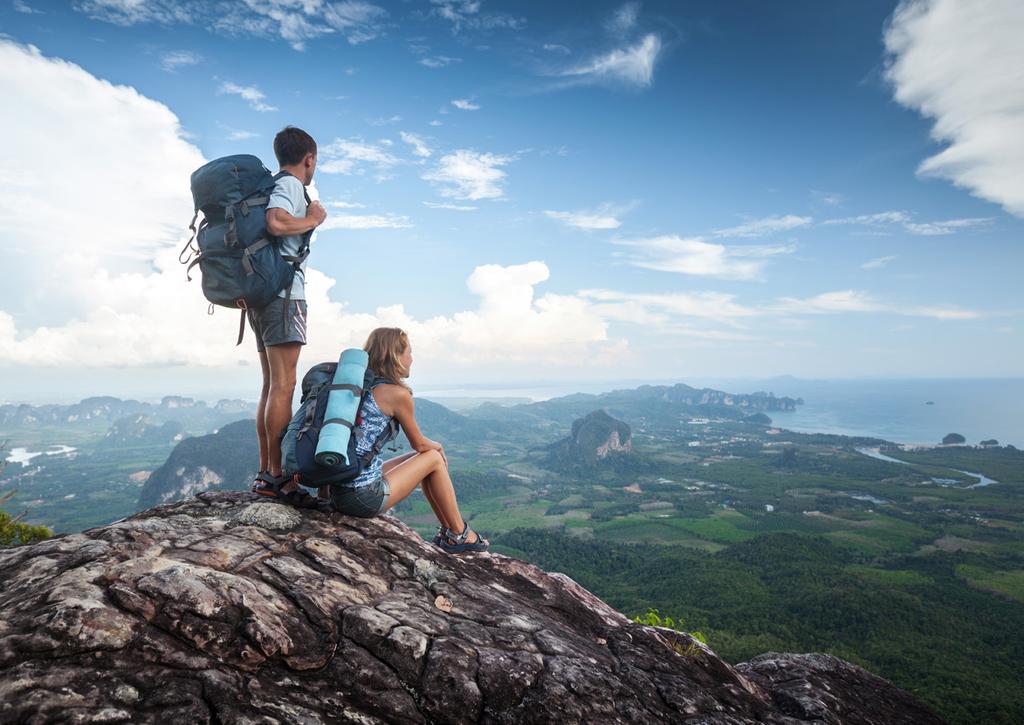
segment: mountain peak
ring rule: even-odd
[[[775,655],[733,668],[687,634],[633,623],[567,577],[498,554],[449,557],[392,516],[364,520],[317,512],[303,512],[244,493],[210,493],[152,509],[107,526],[0,552],[0,721],[44,721],[67,719],[143,722],[575,722],[792,722],[809,715],[831,722],[941,722],[904,692],[846,662],[821,656],[811,662]]]

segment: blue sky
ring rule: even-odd
[[[207,318],[198,287],[167,261],[188,220],[187,173],[206,159],[250,152],[273,164],[272,137],[286,123],[306,128],[321,144],[316,187],[330,214],[312,252],[310,364],[362,339],[375,324],[401,324],[412,332],[420,385],[709,377],[1014,376],[1022,356],[1021,293],[1024,144],[1019,133],[1024,98],[1017,43],[1024,15],[1013,2],[563,3],[416,1],[386,3],[259,0],[223,3],[17,0],[0,8],[4,95],[25,112],[0,121],[12,146],[0,156],[0,180],[13,191],[0,205],[1,237],[21,273],[0,297],[0,338],[10,397],[30,381],[75,373],[99,386],[113,374],[137,390],[189,383],[216,388],[231,369],[240,389],[254,377],[252,349],[233,349],[231,314]],[[39,188],[77,196],[76,208],[57,218],[40,199]],[[55,261],[39,272],[39,247]]]

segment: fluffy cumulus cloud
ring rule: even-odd
[[[919,173],[946,178],[976,195],[999,204],[1016,216],[1024,216],[1024,133],[1024,84],[1020,78],[1024,62],[1024,43],[1020,42],[1024,19],[1024,4],[1017,0],[904,0],[896,9],[886,29],[884,38],[889,57],[887,72],[897,101],[935,121],[931,135],[947,147],[921,164]]]
[[[324,0],[224,0],[214,3],[196,0],[77,0],[72,4],[75,9],[99,20],[125,26],[143,23],[178,24],[203,24],[225,34],[269,37],[278,36],[300,51],[304,49],[307,41],[324,36],[339,34],[354,45],[374,39],[383,33],[388,13],[384,8],[362,0],[343,0],[339,2]]]
[[[726,245],[710,242],[700,238],[682,238],[673,234],[649,238],[615,240],[616,244],[630,248],[634,253],[627,255],[629,263],[638,267],[687,275],[731,279],[747,280],[759,278],[764,267],[770,257],[793,253],[797,247],[790,245]]]
[[[503,184],[506,174],[500,167],[507,165],[514,159],[510,156],[478,152],[461,148],[440,158],[436,167],[423,175],[422,178],[440,185],[440,192],[443,196],[466,200],[495,199],[500,198],[504,195]]]
[[[235,348],[236,314],[221,307],[210,317],[197,280],[188,284],[177,258],[192,211],[188,178],[205,159],[182,135],[178,120],[169,109],[127,87],[110,85],[71,63],[45,57],[35,49],[0,40],[0,91],[20,112],[4,116],[0,126],[9,142],[0,151],[0,174],[6,190],[0,198],[0,240],[5,251],[6,291],[0,311],[0,366],[51,366],[56,368],[180,366],[235,369],[254,360],[250,342]],[[371,310],[357,310],[329,295],[336,281],[314,268],[307,269],[307,295],[311,310],[309,359],[332,359],[343,346],[361,345],[368,331],[379,325],[402,325],[413,335],[418,352],[449,364],[477,365],[487,361],[516,364],[528,361],[577,366],[623,350],[608,334],[608,323],[591,301],[580,295],[537,291],[551,276],[546,264],[536,261],[514,266],[483,265],[473,270],[465,283],[478,303],[447,315],[419,320],[404,310],[397,290],[394,302]],[[404,218],[388,214],[345,217],[332,213],[333,227],[360,228],[407,225]],[[353,209],[353,202],[331,203],[334,208]]]

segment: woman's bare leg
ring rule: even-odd
[[[414,456],[419,454],[415,451],[410,451],[384,462],[382,472],[384,476],[390,482],[390,473],[395,467],[404,463]],[[438,519],[442,521],[442,515],[439,511],[436,501],[432,493],[426,485],[422,489],[425,497]],[[443,522],[441,526],[446,526]]]
[[[390,470],[386,477],[391,489],[391,493],[384,508],[389,509],[405,498],[421,483],[441,525],[458,533],[462,531],[465,522],[458,507],[453,485],[443,458],[437,451],[427,451],[410,457]],[[476,533],[469,539],[469,543],[477,541]]]

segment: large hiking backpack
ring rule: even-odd
[[[266,228],[266,207],[277,180],[289,172],[272,174],[257,157],[250,155],[234,155],[213,160],[192,173],[191,184],[195,214],[189,227],[193,234],[179,255],[179,261],[187,265],[186,277],[197,264],[200,268],[204,296],[211,302],[211,315],[215,304],[241,310],[238,344],[243,341],[246,309],[264,307],[276,298],[281,291],[287,289],[285,311],[286,316],[294,274],[308,255],[311,232],[304,235],[298,256],[285,256],[280,253],[278,241]],[[201,211],[204,217],[197,229],[195,222]],[[311,201],[306,193],[307,206]]]
[[[332,384],[337,366],[336,362],[325,362],[314,366],[304,375],[301,386],[302,396],[300,406],[282,435],[281,448],[283,473],[298,474],[300,483],[312,487],[327,485],[343,486],[355,479],[398,433],[400,425],[392,418],[388,429],[381,434],[365,455],[359,456],[356,449],[357,437],[354,433],[349,439],[347,454],[348,464],[343,460],[335,466],[322,466],[316,462],[315,457],[321,429],[323,428],[329,390]],[[354,428],[361,420],[366,399],[377,385],[393,382],[377,375],[368,367],[364,376],[356,419],[350,422]]]

